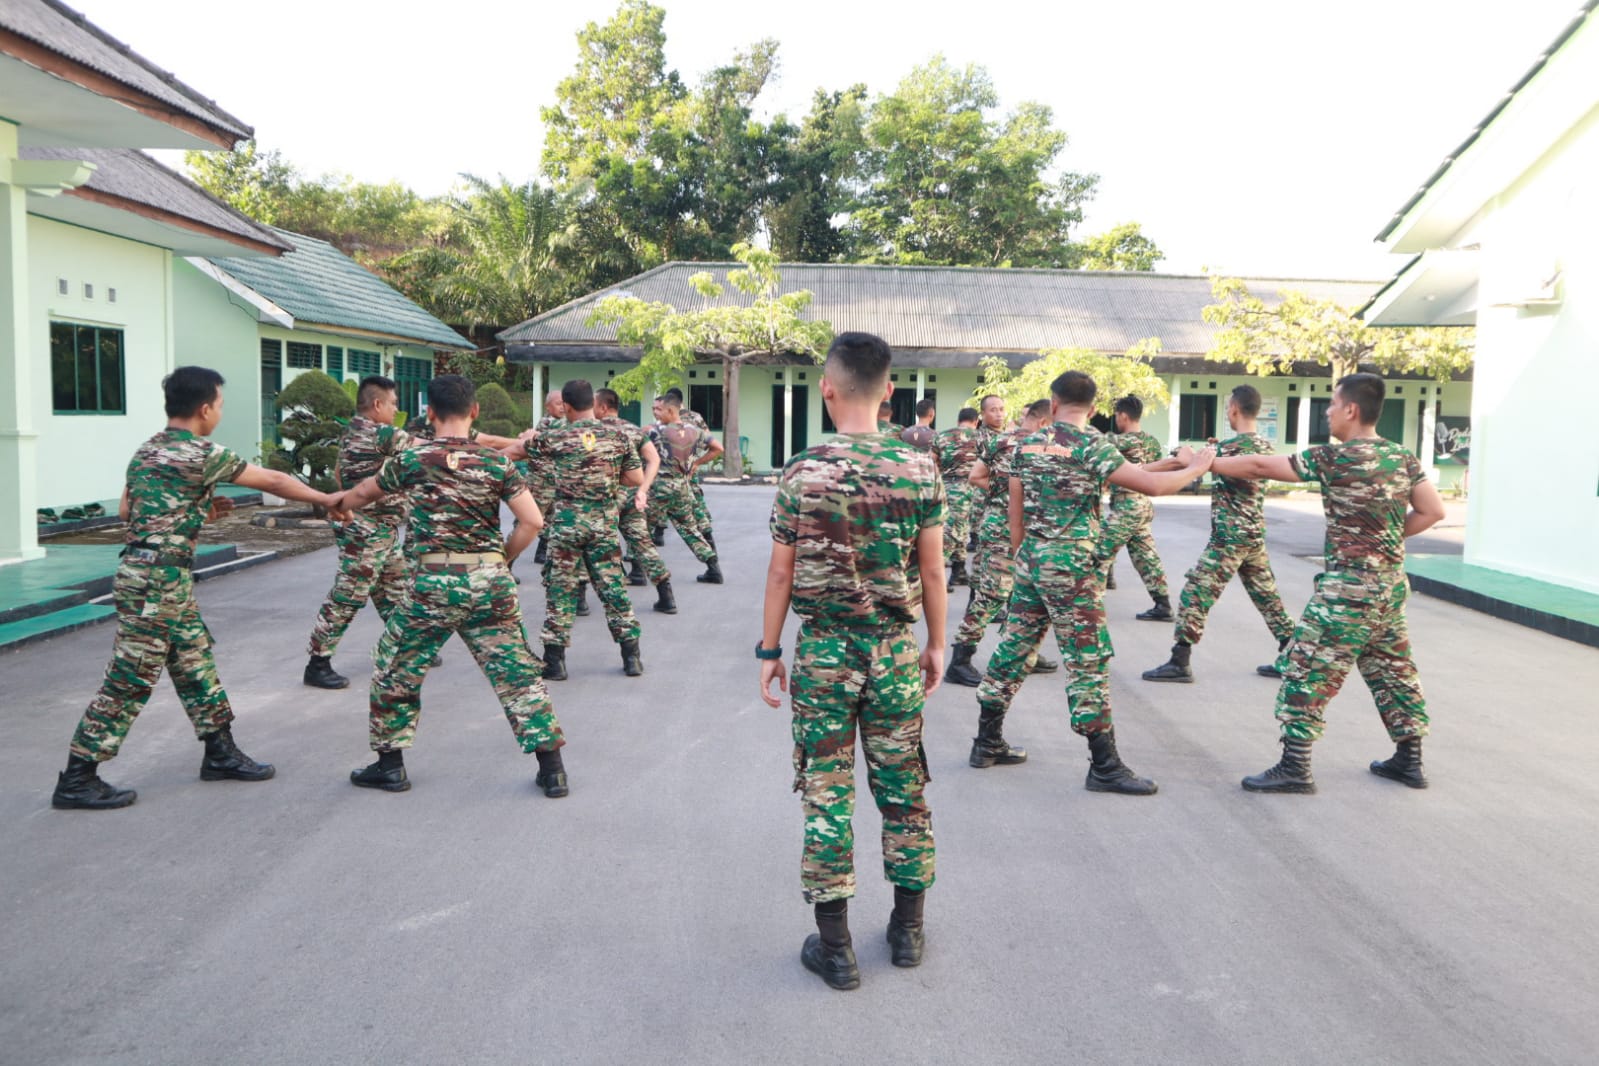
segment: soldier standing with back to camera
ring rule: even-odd
[[[554,485],[548,463],[530,454],[526,460],[528,472],[528,484],[547,526],[551,519],[554,503]],[[544,414],[533,428],[536,433],[564,423],[566,419],[566,409],[559,390],[552,390],[547,393],[544,403]],[[534,563],[542,566],[547,562],[548,536],[547,530],[537,541],[534,557]]]
[[[1427,788],[1420,746],[1429,729],[1429,719],[1410,643],[1406,613],[1409,583],[1404,567],[1406,539],[1430,528],[1445,516],[1442,500],[1412,452],[1380,436],[1376,429],[1385,396],[1385,382],[1375,374],[1355,373],[1339,379],[1328,412],[1332,441],[1290,456],[1243,455],[1216,460],[1215,472],[1229,477],[1319,483],[1326,517],[1325,569],[1279,663],[1283,678],[1276,701],[1283,753],[1277,765],[1241,781],[1246,791],[1309,794],[1317,790],[1311,771],[1311,745],[1323,734],[1326,705],[1339,691],[1352,666],[1359,668],[1396,750],[1390,758],[1370,763],[1370,772],[1415,788]]]
[[[698,560],[706,565],[706,572],[695,577],[698,582],[721,585],[724,581],[715,549],[703,532],[696,515],[693,482],[699,468],[723,454],[722,445],[708,432],[682,421],[680,402],[668,393],[656,401],[655,410],[658,420],[649,432],[661,459],[661,468],[649,496],[650,525],[662,526],[670,522]]]
[[[199,774],[203,780],[266,780],[276,773],[272,765],[255,763],[237,747],[230,732],[234,714],[216,671],[212,640],[194,597],[191,569],[200,529],[213,509],[216,486],[226,481],[303,502],[334,508],[338,500],[311,488],[288,474],[251,465],[224,446],[206,439],[221,424],[224,377],[208,367],[179,367],[163,380],[167,426],[139,447],[128,464],[119,512],[126,525],[122,558],[112,585],[118,623],[111,660],[100,689],[87,708],[72,738],[67,769],[59,775],[51,806],[60,809],[108,809],[128,806],[137,799],[134,790],[116,788],[98,777],[98,765],[114,757],[165,668],[205,750]]]
[[[471,439],[471,424],[478,412],[473,383],[460,375],[436,376],[429,384],[431,437],[385,461],[378,473],[343,495],[340,506],[359,509],[391,494],[404,494],[409,504],[415,566],[406,609],[392,614],[376,649],[369,701],[370,745],[378,760],[349,774],[355,786],[397,792],[411,788],[402,753],[412,746],[420,713],[422,682],[437,652],[453,632],[459,635],[494,689],[523,752],[535,754],[539,767],[534,784],[550,797],[567,796],[568,784],[560,749],[565,742],[527,639],[511,564],[533,541],[542,526],[542,517],[512,459]],[[502,501],[518,521],[507,540],[502,533],[499,517]]]
[[[1100,549],[1107,583],[1119,551],[1125,546],[1153,602],[1152,608],[1135,615],[1138,620],[1171,621],[1173,617],[1164,569],[1152,535],[1153,505],[1147,495],[1112,484],[1109,510],[1104,523]],[[1117,433],[1108,438],[1128,462],[1136,465],[1157,464],[1162,460],[1163,449],[1159,441],[1141,429],[1142,401],[1134,396],[1126,396],[1116,402],[1114,415]]]
[[[620,532],[631,554],[632,566],[627,578],[629,585],[642,586],[647,582],[656,587],[658,597],[653,609],[662,613],[675,614],[677,610],[668,569],[650,538],[646,515],[648,496],[661,465],[660,457],[647,431],[620,417],[620,397],[608,387],[595,390],[595,416],[604,425],[625,435],[637,452],[642,465],[643,479],[638,486],[619,485],[618,491]]]
[[[762,700],[780,707],[770,683],[791,692],[796,791],[802,792],[805,829],[801,881],[818,929],[802,945],[801,962],[835,989],[855,989],[861,981],[846,917],[849,898],[855,894],[852,827],[856,734],[862,736],[871,790],[881,813],[884,874],[894,886],[894,905],[886,933],[894,966],[913,967],[923,961],[925,892],[934,881],[934,838],[924,791],[928,776],[921,741],[925,698],[937,688],[942,670],[946,598],[942,564],[943,493],[931,455],[874,429],[875,404],[889,391],[890,348],[870,333],[842,333],[830,345],[821,381],[822,398],[841,436],[797,454],[785,467],[769,523],[773,541],[764,606],[762,639],[756,646]],[[788,684],[779,641],[790,605],[803,620],[796,642],[792,689]],[[925,607],[928,643],[918,650],[913,625]]]
[[[933,450],[946,491],[945,563],[950,569],[947,590],[953,592],[956,585],[967,583],[966,550],[975,488],[968,479],[975,464],[980,437],[977,428],[979,411],[965,406],[957,413],[957,426],[936,435]]]
[[[924,450],[932,450],[936,436],[934,425],[936,417],[936,401],[931,398],[925,398],[917,402],[915,407],[916,423],[900,432],[900,438],[904,441]]]

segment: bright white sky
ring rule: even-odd
[[[756,38],[775,37],[781,44],[779,81],[768,89],[770,111],[802,116],[814,89],[864,82],[873,93],[889,91],[910,68],[935,53],[988,67],[1006,108],[1028,98],[1049,104],[1071,140],[1063,165],[1103,177],[1083,234],[1135,219],[1166,253],[1164,272],[1386,279],[1404,262],[1371,243],[1373,235],[1532,63],[1576,12],[1577,0],[1354,0],[1314,5],[1282,0],[1095,0],[878,3],[871,0],[816,0],[778,4],[665,0],[669,62],[691,81]],[[458,171],[523,179],[536,174],[542,135],[538,114],[576,62],[575,31],[614,12],[615,0],[458,0],[443,4],[286,0],[231,13],[214,0],[71,0],[87,17],[257,129],[257,139],[312,175],[335,170],[370,182],[397,179],[428,195],[448,190]]]

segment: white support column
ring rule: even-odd
[[[544,376],[542,364],[535,362],[533,368],[531,403],[531,424],[536,425],[543,416],[543,405],[547,390],[544,385]]]
[[[1301,451],[1310,446],[1311,432],[1311,421],[1312,399],[1308,393],[1300,397],[1300,406],[1297,420],[1296,449]]]
[[[1437,386],[1423,386],[1426,393],[1422,414],[1420,432],[1420,453],[1418,457],[1422,468],[1436,484],[1437,478],[1435,467],[1436,418],[1441,389]]]
[[[918,368],[916,372],[916,390],[915,397],[918,404],[924,399],[925,391],[925,382],[926,374],[924,368]]]
[[[1182,387],[1180,376],[1173,375],[1169,385],[1170,400],[1169,419],[1169,430],[1167,444],[1168,451],[1177,448],[1181,442],[1179,433]]]
[[[31,421],[33,346],[29,333],[31,319],[27,243],[26,189],[12,182],[12,167],[18,155],[17,126],[0,120],[0,564],[42,557],[45,551],[38,545],[36,509],[38,505],[36,451],[37,436]]]
[[[784,447],[786,453],[781,457],[773,457],[773,467],[779,469],[796,451],[796,431],[793,415],[793,368],[784,365],[783,372],[783,406],[785,433]]]

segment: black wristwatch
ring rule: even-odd
[[[764,649],[762,641],[757,641],[755,648],[755,655],[758,660],[781,660],[783,653],[781,645],[773,649]]]

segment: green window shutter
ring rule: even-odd
[[[344,351],[341,347],[330,346],[326,347],[326,372],[336,380],[343,382],[345,365],[344,360]]]

